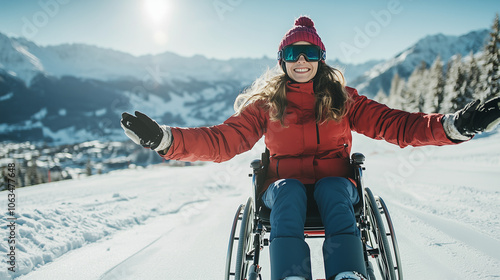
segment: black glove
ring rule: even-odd
[[[462,109],[455,113],[454,118],[454,124],[457,129],[462,135],[470,137],[479,132],[490,131],[494,129],[500,122],[500,97],[497,97],[482,104],[477,100],[471,102]]]
[[[169,147],[170,147],[172,139],[170,127],[164,126],[160,126],[158,123],[139,111],[135,111],[135,116],[125,112],[122,114],[121,125],[124,130],[126,135],[133,141],[138,144],[156,151],[161,151]]]

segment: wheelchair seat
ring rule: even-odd
[[[318,207],[313,197],[314,185],[306,185],[307,195],[307,208],[306,219],[304,227],[304,231],[319,231],[324,230],[324,226],[320,215]],[[257,214],[260,219],[267,230],[271,229],[270,223],[270,219],[271,209],[265,206],[261,199],[259,197],[258,201],[258,205],[259,209]],[[361,198],[360,201],[354,206],[354,210],[357,220],[361,212],[362,205]]]
[[[318,208],[311,194],[315,185],[306,185],[308,201],[307,202],[307,208],[306,219],[305,223],[304,228],[307,231],[324,230],[324,228],[320,215]],[[259,206],[258,217],[269,232],[271,228],[270,223],[270,217],[271,209],[265,206],[261,199],[259,199]]]

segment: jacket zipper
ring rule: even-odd
[[[316,127],[317,141],[318,146],[320,144],[319,129],[318,125],[316,122]]]

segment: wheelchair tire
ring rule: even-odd
[[[396,280],[396,274],[391,251],[390,243],[389,243],[381,214],[381,207],[379,207],[376,199],[369,188],[365,188],[366,208],[366,214],[371,226],[369,229],[368,240],[366,241],[371,248],[378,249],[378,254],[376,257],[378,266],[382,279],[387,280]]]
[[[253,234],[254,216],[253,201],[251,197],[249,197],[245,205],[240,205],[237,211],[234,219],[230,237],[226,261],[226,267],[225,280],[230,280],[233,275],[235,280],[241,280],[245,279],[249,268],[251,259],[247,257],[250,256],[253,250]],[[238,245],[236,249],[236,259],[234,269],[232,265],[234,242],[238,240]],[[239,231],[238,238],[235,234]]]
[[[244,206],[243,204],[238,206],[236,213],[234,217],[230,234],[228,247],[226,259],[226,264],[225,275],[224,280],[230,280],[230,276],[234,276],[235,272],[231,272],[231,264],[233,253],[233,249],[235,240],[237,240],[235,237],[237,230],[238,225],[242,215],[242,210],[245,205]]]
[[[388,210],[386,205],[384,201],[381,197],[376,197],[377,202],[378,202],[381,207],[381,212],[382,210],[386,221],[385,228],[389,230],[390,231],[386,234],[391,236],[390,241],[392,245],[393,262],[394,260],[395,262],[395,269],[397,270],[398,278],[399,280],[403,279],[403,272],[399,250],[398,244],[393,224]]]

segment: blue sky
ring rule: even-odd
[[[426,35],[441,33],[451,35],[461,35],[470,31],[490,27],[496,13],[500,13],[500,2],[496,0],[467,1],[459,0],[452,1],[404,0],[364,0],[354,1],[320,0],[305,1],[287,0],[89,0],[28,0],[22,1],[0,0],[0,32],[15,37],[24,37],[40,45],[51,45],[65,43],[85,43],[127,52],[135,55],[154,54],[168,51],[187,56],[199,54],[212,58],[227,59],[237,57],[275,57],[279,41],[299,15],[309,15],[315,23],[318,32],[326,46],[329,59],[337,58],[345,62],[358,63],[373,59],[385,59],[393,56]]]

